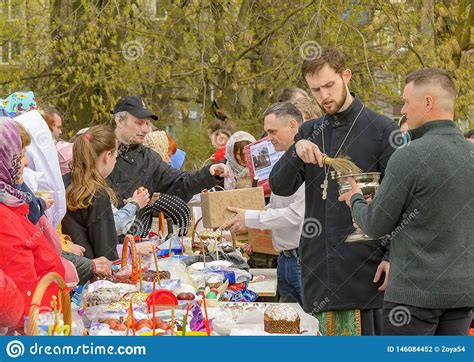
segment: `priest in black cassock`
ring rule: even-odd
[[[387,241],[378,240],[346,243],[345,238],[355,230],[349,207],[338,201],[338,184],[331,178],[330,169],[322,163],[323,155],[332,157],[347,156],[365,172],[383,172],[400,136],[397,124],[392,120],[371,110],[354,94],[349,92],[348,86],[352,73],[346,68],[344,54],[335,48],[324,48],[316,58],[305,60],[302,66],[302,73],[313,95],[326,115],[303,124],[295,138],[295,142],[273,168],[270,175],[270,185],[273,193],[282,196],[291,196],[305,181],[305,217],[299,249],[301,261],[304,302],[305,311],[314,315],[319,319],[322,333],[328,335],[376,335],[381,333],[381,309],[383,305],[383,292],[387,284],[389,268]]]

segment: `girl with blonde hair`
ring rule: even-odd
[[[63,176],[66,188],[67,212],[62,222],[63,232],[71,236],[75,243],[85,247],[84,256],[91,259],[103,256],[110,260],[116,260],[118,257],[116,248],[117,244],[117,235],[112,208],[112,204],[117,205],[117,199],[114,192],[105,180],[110,174],[115,166],[117,154],[117,140],[111,128],[104,126],[94,126],[77,138],[74,144],[73,151],[72,172]]]

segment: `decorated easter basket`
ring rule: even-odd
[[[57,272],[52,272],[45,275],[38,284],[33,296],[29,313],[27,328],[27,335],[31,336],[38,335],[38,328],[40,307],[44,294],[49,286],[53,283],[57,284],[59,288],[61,296],[60,306],[61,306],[64,322],[64,326],[71,326],[72,317],[71,312],[71,303],[69,291],[63,278]],[[70,335],[70,327],[69,332],[67,335]]]
[[[123,244],[121,259],[121,268],[122,270],[127,267],[128,259],[128,251],[130,247],[131,265],[132,269],[131,274],[128,281],[124,280],[120,280],[118,274],[113,276],[115,282],[123,282],[131,284],[136,284],[139,278],[138,265],[138,259],[136,249],[134,236],[127,234],[124,239]]]

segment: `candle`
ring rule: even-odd
[[[172,306],[171,319],[171,336],[174,336],[174,332],[175,316],[175,311],[174,306]]]
[[[139,273],[139,291],[141,294],[142,290],[142,269],[141,260],[141,256],[142,255],[138,254]]]
[[[203,260],[204,268],[206,268],[206,261],[205,250],[204,243],[199,234],[197,234],[201,244],[201,249],[203,256]]]
[[[126,322],[127,327],[126,330],[126,336],[130,335],[129,334],[130,324],[130,306],[129,306]]]
[[[152,298],[152,319],[153,337],[155,334],[155,292],[154,294],[155,288],[155,280],[153,281]]]
[[[209,337],[210,335],[210,329],[208,316],[206,304],[206,299],[204,293],[204,292],[202,293],[203,299],[203,303],[205,315],[205,322],[206,332]]]
[[[223,232],[221,229],[220,236],[217,240],[216,243],[216,257],[217,261],[219,260],[219,256],[218,245],[219,242],[222,243],[223,236]]]
[[[129,309],[130,313],[131,324],[132,328],[133,336],[135,336],[135,323],[134,319],[133,308],[132,301],[130,301]]]
[[[183,318],[182,331],[182,336],[185,336],[186,334],[186,327],[187,323],[188,315],[190,308],[190,303],[188,303],[187,307],[186,312]]]
[[[165,213],[161,212],[159,214],[159,226],[162,238],[166,237],[165,236],[165,225],[164,214]]]
[[[158,284],[159,285],[161,284],[160,273],[159,274],[158,262],[157,258],[155,245],[152,245],[153,255],[155,267],[157,276]]]

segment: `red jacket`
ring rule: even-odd
[[[14,327],[18,325],[23,315],[24,307],[24,302],[22,296],[20,292],[11,278],[4,274],[3,270],[0,269],[0,327],[8,327],[6,328]]]
[[[60,257],[43,235],[27,218],[29,207],[27,204],[14,208],[0,203],[0,269],[13,280],[21,293],[24,301],[23,315],[28,315],[32,297],[38,283],[43,276],[50,272],[56,272],[64,278],[64,268],[61,262]],[[46,307],[50,307],[52,295],[58,295],[58,289],[55,283],[49,287],[44,295],[41,305]],[[18,326],[23,325],[23,318],[18,322]]]
[[[214,158],[213,163],[218,163],[224,160],[225,156],[226,149],[226,145],[225,145],[217,149],[217,151],[210,157],[213,157]]]

